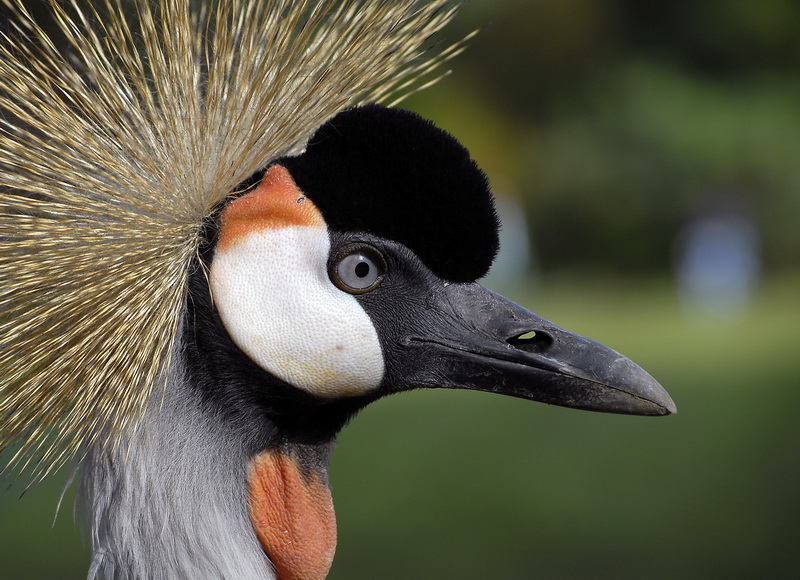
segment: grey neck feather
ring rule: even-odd
[[[182,368],[174,368],[163,393],[156,388],[143,422],[114,449],[92,448],[81,467],[78,502],[89,514],[93,557],[89,579],[210,579],[275,580],[274,572],[254,532],[248,509],[247,482],[248,455],[222,421],[203,408],[194,389],[190,388]],[[176,357],[174,367],[180,366],[180,357]]]

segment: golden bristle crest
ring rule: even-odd
[[[457,7],[451,1],[382,0],[209,0],[101,1],[88,5],[80,0],[50,1],[54,20],[69,49],[61,51],[27,11],[24,0],[1,0],[16,15],[0,38],[0,409],[0,451],[15,448],[9,465],[30,466],[41,477],[85,446],[100,441],[115,442],[116,435],[135,424],[151,394],[166,375],[186,298],[187,279],[202,239],[202,224],[237,185],[277,158],[300,150],[313,130],[341,110],[361,102],[380,101],[424,83],[436,66],[460,50],[461,43],[434,53],[427,43],[452,17]]]

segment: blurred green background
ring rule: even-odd
[[[800,434],[794,414],[800,405],[800,270],[800,240],[795,223],[800,213],[800,3],[789,1],[715,0],[648,3],[632,0],[497,0],[469,3],[447,35],[452,40],[476,28],[483,28],[467,52],[451,63],[452,76],[404,103],[459,137],[489,175],[503,204],[505,248],[489,284],[558,324],[601,341],[633,358],[666,386],[678,405],[679,415],[657,419],[590,414],[476,393],[435,391],[410,393],[384,400],[362,412],[342,434],[330,468],[341,536],[331,579],[528,578],[796,578],[800,567]],[[24,492],[23,483],[7,481],[0,499],[0,578],[85,578],[89,553],[73,521],[70,489],[53,527],[56,507],[67,473]]]

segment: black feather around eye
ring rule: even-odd
[[[310,140],[305,154],[278,161],[288,169],[299,187],[320,209],[329,227],[340,232],[363,231],[400,242],[415,252],[428,267],[441,278],[455,282],[474,281],[487,273],[498,250],[498,221],[487,178],[471,158],[469,152],[453,137],[413,112],[376,105],[367,105],[342,112],[320,128]]]

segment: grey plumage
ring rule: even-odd
[[[272,580],[272,568],[252,529],[247,501],[246,474],[250,454],[240,440],[229,435],[223,421],[204,408],[196,390],[190,387],[180,359],[181,344],[179,339],[164,393],[151,399],[142,420],[122,435],[120,444],[110,451],[101,444],[95,444],[82,463],[78,494],[80,511],[91,514],[90,526],[93,556],[89,578],[172,580],[176,578],[216,578]]]

